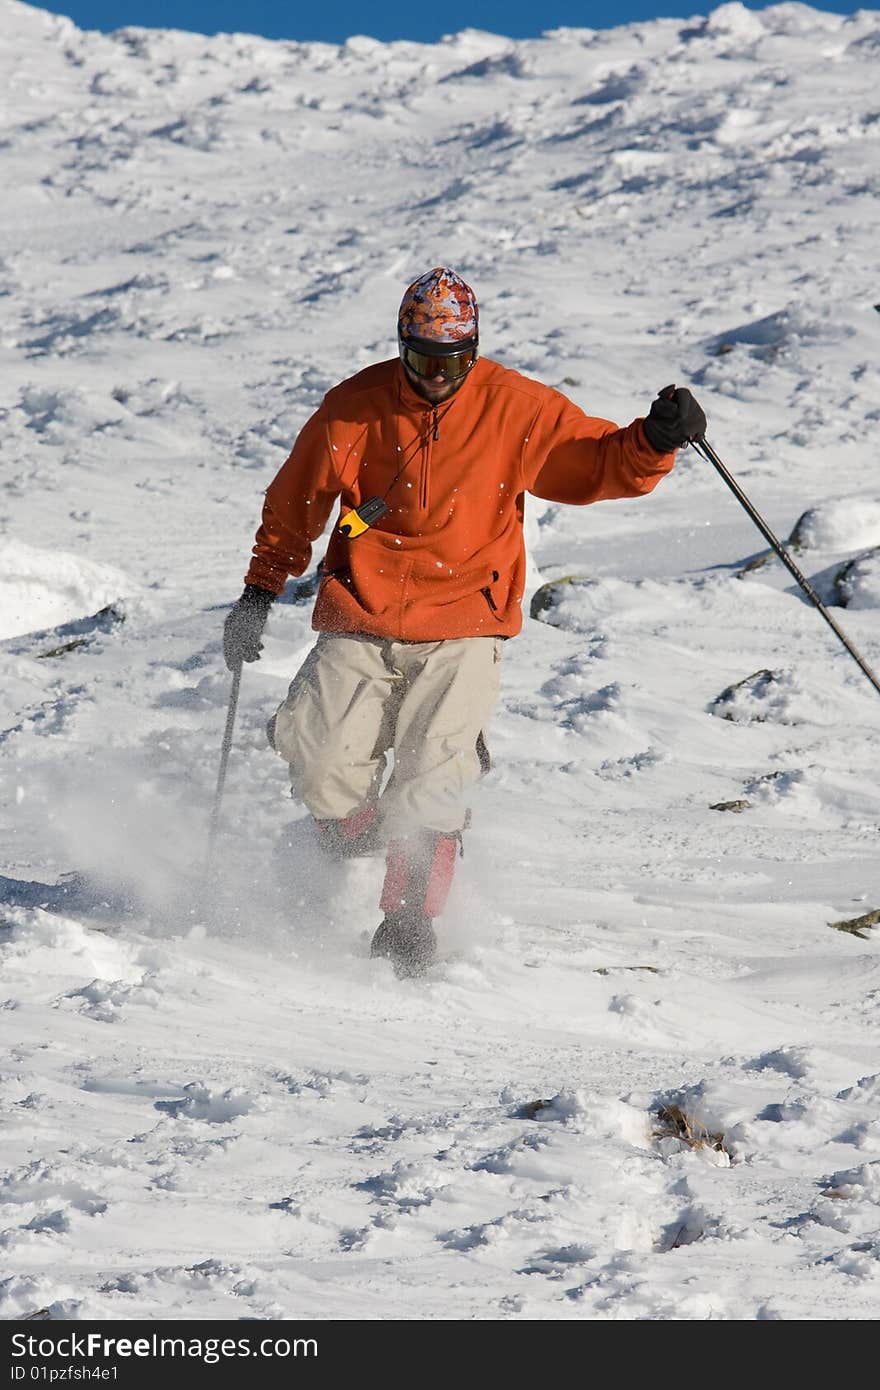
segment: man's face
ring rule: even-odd
[[[450,381],[441,374],[431,378],[422,377],[416,374],[404,362],[404,369],[408,379],[416,392],[426,400],[433,404],[438,404],[444,402],[453,396],[464,382],[466,376],[461,377]]]

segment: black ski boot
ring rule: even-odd
[[[404,910],[387,914],[371,940],[370,956],[387,958],[392,962],[397,978],[415,978],[425,975],[436,957],[437,941],[431,918],[412,911]]]
[[[436,958],[437,942],[432,921],[442,914],[455,869],[456,857],[461,848],[461,833],[419,829],[410,834],[392,839],[387,849],[385,878],[380,903],[385,916],[371,943],[371,955],[391,958],[398,978],[423,976]]]

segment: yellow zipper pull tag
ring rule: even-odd
[[[339,533],[349,539],[353,539],[365,532],[389,510],[388,505],[380,495],[368,499],[355,509],[350,510],[341,517],[337,525]]]

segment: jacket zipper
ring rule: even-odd
[[[428,489],[431,446],[431,442],[439,440],[439,427],[438,410],[435,405],[432,409],[431,426],[425,437],[421,475],[420,500],[420,507],[423,512],[427,511],[428,503]]]
[[[439,424],[454,404],[454,400],[447,403],[442,410],[439,405],[432,406],[430,423],[420,437],[422,446],[421,455],[421,467],[419,485],[419,499],[421,511],[426,511],[428,506],[429,476],[432,441],[439,441]],[[404,470],[405,465],[400,470],[384,493],[383,498],[388,494]],[[410,455],[411,460],[415,455]]]

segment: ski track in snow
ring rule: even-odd
[[[400,982],[367,955],[381,864],[327,872],[264,738],[264,725],[310,645],[309,604],[292,586],[272,617],[263,661],[245,673],[217,867],[206,879],[203,855],[229,685],[220,650],[221,619],[238,593],[264,490],[301,425],[333,381],[391,352],[400,289],[427,265],[450,262],[478,289],[487,354],[560,387],[591,412],[628,422],[668,380],[690,383],[708,410],[711,442],[783,538],[806,511],[796,559],[870,662],[880,666],[880,488],[876,480],[880,15],[835,16],[792,4],[517,41],[469,30],[434,46],[353,39],[341,47],[132,29],[102,36],[21,4],[0,0],[0,74],[9,97],[0,138],[2,332],[0,622],[3,909],[0,915],[0,1317],[105,1318],[874,1319],[880,1275],[880,965],[876,935],[833,932],[828,924],[880,907],[877,697],[776,561],[754,565],[764,543],[710,468],[687,453],[652,498],[579,509],[529,502],[530,588],[568,577],[508,651],[492,758],[443,932],[443,958],[425,982]],[[677,1106],[706,1142],[692,1148],[660,1115]]]

